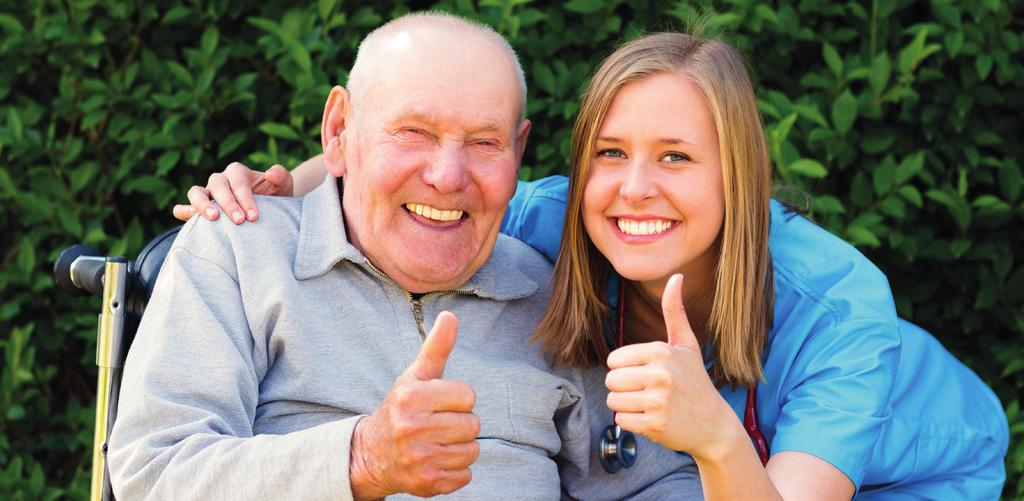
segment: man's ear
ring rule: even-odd
[[[321,130],[321,137],[324,154],[324,162],[327,172],[336,177],[341,177],[346,171],[345,159],[345,137],[343,133],[348,125],[346,118],[351,106],[349,92],[341,86],[336,86],[331,89],[324,111]]]
[[[524,118],[519,125],[516,134],[516,159],[517,165],[521,164],[522,159],[527,141],[528,136],[532,126],[530,120]]]

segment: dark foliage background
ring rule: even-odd
[[[902,315],[928,328],[997,390],[1012,428],[1005,498],[1024,498],[1024,416],[1020,411],[1024,374],[1024,263],[1022,153],[1024,9],[1018,0],[875,0],[840,2],[805,0],[695,2],[574,0],[550,3],[521,0],[455,0],[439,6],[487,22],[508,36],[521,55],[530,85],[529,113],[535,125],[521,176],[530,179],[565,170],[571,123],[582,82],[615,45],[644,31],[679,28],[700,15],[746,53],[759,83],[760,102],[780,183],[801,189],[816,219],[863,250],[890,276]],[[292,166],[317,152],[320,116],[329,85],[344,82],[358,40],[381,22],[429,3],[385,2],[210,0],[0,0],[0,291],[0,496],[8,500],[87,497],[95,378],[94,353],[98,299],[72,298],[54,289],[51,268],[60,249],[81,241],[113,254],[134,256],[148,237],[173,224],[169,206],[184,199],[184,190],[237,158],[260,168],[278,162]]]

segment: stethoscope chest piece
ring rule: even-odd
[[[610,474],[614,474],[622,468],[630,468],[636,463],[638,444],[634,434],[626,430],[622,430],[620,426],[612,424],[606,427],[602,433],[599,446],[600,447],[599,460],[604,470]]]

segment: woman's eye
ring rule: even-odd
[[[686,155],[681,153],[675,152],[666,153],[662,158],[663,161],[672,162],[681,162],[688,161],[691,159]]]
[[[620,149],[603,149],[598,151],[597,154],[598,157],[619,158],[625,158],[625,154]]]

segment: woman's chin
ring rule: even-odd
[[[665,281],[678,271],[670,270],[655,268],[648,266],[639,266],[635,263],[617,265],[613,262],[613,267],[618,275],[627,280],[638,282]]]

